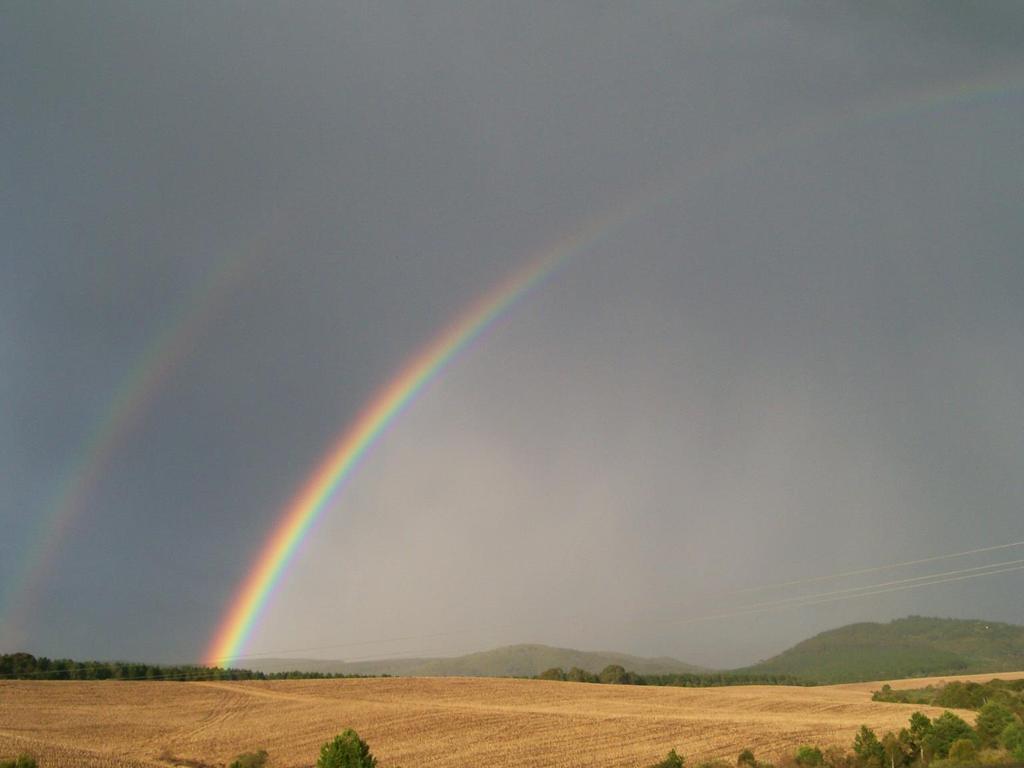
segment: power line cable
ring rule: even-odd
[[[973,573],[936,579],[924,583],[908,584],[855,594],[826,597],[823,600],[821,595],[808,596],[806,601],[784,605],[770,604],[749,606],[749,609],[726,613],[712,614],[673,621],[668,619],[668,623],[690,623],[718,619],[730,618],[766,612],[771,610],[801,607],[835,602],[918,588],[993,575],[1024,570],[1024,565],[1017,565],[979,573]]]
[[[663,619],[660,623],[687,624],[731,618],[784,609],[810,606],[866,597],[1005,573],[1024,571],[1024,560],[1012,560],[966,569],[961,569],[907,579],[868,585],[850,590],[836,590],[783,601],[773,601],[747,606],[735,611],[672,619]],[[189,672],[149,676],[111,678],[124,681],[139,680],[157,680],[170,678],[189,677]],[[41,671],[37,673],[0,675],[0,678],[24,679],[30,676],[53,677],[59,671]],[[216,678],[212,680],[201,672],[196,672],[192,679],[197,682],[219,682]],[[425,652],[420,650],[396,654],[389,658],[415,657]],[[413,640],[455,634],[454,632],[408,637]],[[346,663],[377,659],[374,656],[349,658]],[[325,677],[344,677],[335,673],[323,673]],[[230,677],[221,679],[226,682]]]
[[[860,569],[764,585],[754,586],[719,594],[723,597],[815,583],[916,565],[1023,546],[1024,540],[972,549],[912,560],[881,565]],[[217,659],[221,662],[266,658],[282,654],[303,653],[409,641],[447,637],[515,628],[517,624],[509,623],[473,628],[467,628],[421,635],[411,635],[371,640],[352,641],[345,643],[251,653]],[[857,589],[870,589],[880,585],[868,585]],[[933,578],[940,574],[934,574],[917,579]],[[805,598],[799,597],[784,600],[801,600]],[[574,617],[586,621],[588,617]]]
[[[972,549],[930,557],[876,566],[826,575],[805,578],[748,587],[726,593],[730,595],[769,590],[861,575],[926,563],[984,553],[1010,548],[1024,546],[1024,540],[1008,543]]]

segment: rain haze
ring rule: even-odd
[[[749,612],[767,602],[1017,560],[1018,547],[857,576],[743,593],[739,590],[1024,541],[1024,7],[1017,3],[788,3],[6,4],[0,15],[0,147],[4,246],[0,268],[0,649],[88,659],[200,660],[286,507],[346,428],[412,358],[493,287],[586,228],[589,235],[432,376],[379,435],[301,541],[249,635],[243,653],[347,659],[458,654],[522,641],[663,656],[716,667],[755,663],[816,632],[847,623],[917,614],[1024,622],[1022,570],[826,602],[810,600]]]

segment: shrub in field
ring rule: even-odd
[[[949,750],[949,760],[954,763],[961,764],[967,764],[975,762],[977,751],[974,741],[968,738],[962,738],[954,741]]]
[[[1024,762],[1024,726],[1018,723],[1014,722],[1005,727],[1000,736],[1000,742],[1003,747],[1013,755],[1014,759]]]
[[[606,684],[629,684],[632,682],[631,675],[620,665],[607,665],[600,673],[598,677],[599,682]]]
[[[561,667],[554,667],[546,670],[539,675],[539,679],[544,680],[566,681],[566,672]]]
[[[837,746],[832,746],[825,749],[823,755],[824,763],[827,768],[858,768],[858,760],[856,756]]]
[[[376,758],[373,757],[366,742],[362,740],[354,730],[348,729],[322,746],[319,759],[317,763],[317,768],[375,768],[377,764]]]
[[[669,752],[665,759],[653,765],[652,768],[684,768],[685,764],[685,761],[683,757],[677,754],[676,750],[673,747]]]
[[[252,753],[244,753],[240,755],[230,764],[229,768],[265,768],[268,758],[268,753],[265,749]]]
[[[983,746],[994,746],[1003,730],[1012,723],[1016,722],[1016,718],[1012,711],[1005,705],[995,701],[990,701],[981,706],[976,722],[975,729]]]
[[[16,759],[0,760],[0,768],[37,768],[37,763],[34,758],[26,754],[20,754]]]
[[[591,683],[598,682],[597,676],[582,669],[574,666],[567,672],[565,678],[567,681],[578,682],[587,682]]]
[[[805,745],[798,748],[795,757],[796,764],[804,768],[813,768],[823,765],[824,761],[823,753],[819,748]]]
[[[997,766],[1005,766],[1013,764],[1016,762],[1011,754],[1002,749],[990,748],[992,749],[982,749],[978,751],[972,764],[981,768],[987,768]]]
[[[973,728],[960,717],[951,712],[947,711],[933,721],[930,734],[925,738],[925,749],[935,756],[941,758],[949,757],[949,751],[953,743],[961,739],[969,739],[977,743],[978,738]]]

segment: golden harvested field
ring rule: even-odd
[[[321,743],[348,726],[369,742],[382,767],[513,766],[646,766],[674,747],[692,760],[720,757],[733,761],[741,748],[750,747],[767,759],[803,743],[848,745],[861,723],[881,731],[900,728],[917,707],[871,702],[870,694],[880,683],[810,688],[755,686],[692,689],[596,685],[526,680],[463,678],[393,678],[371,679],[206,683],[138,682],[0,682],[0,757],[27,750],[40,758],[40,766],[169,766],[179,764],[172,757],[223,765],[243,750],[268,749],[273,767],[313,765]]]
[[[986,682],[995,678],[1006,680],[1015,680],[1024,678],[1024,672],[1007,672],[1003,673],[989,673],[966,675],[943,676],[923,678],[913,678],[882,681],[867,683],[854,683],[835,686],[851,690],[862,690],[870,693],[878,689],[883,685],[888,683],[895,689],[916,689],[926,687],[930,685],[941,685],[947,682],[956,681],[966,682],[970,681],[979,682]]]

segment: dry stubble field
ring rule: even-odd
[[[39,756],[41,768],[80,766],[174,766],[172,756],[213,765],[224,764],[243,750],[268,749],[274,767],[313,765],[321,743],[346,727],[354,727],[369,743],[382,768],[481,766],[598,766],[639,768],[648,765],[674,747],[693,760],[720,757],[731,760],[746,745],[766,759],[803,743],[848,745],[861,723],[881,731],[900,728],[917,707],[871,702],[870,695],[881,683],[805,688],[770,686],[689,689],[597,685],[509,679],[445,678],[371,679],[206,683],[140,682],[0,682],[0,757],[24,750]],[[930,681],[917,679],[893,684],[917,687]]]

